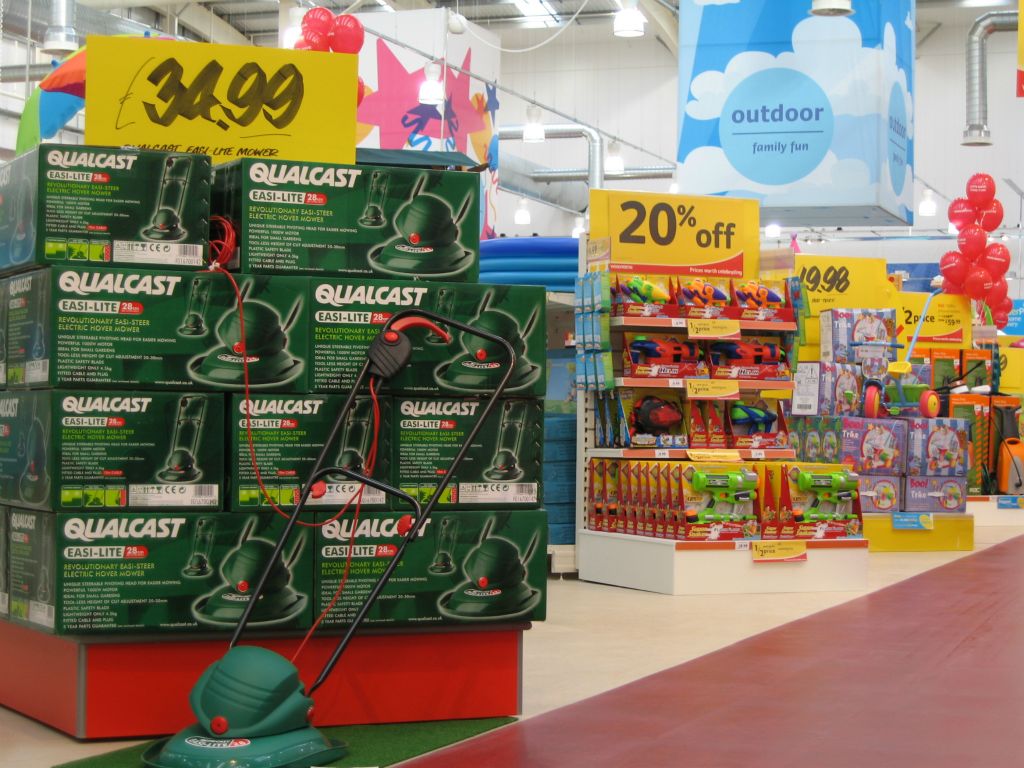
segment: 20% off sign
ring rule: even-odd
[[[216,164],[238,157],[259,157],[346,163],[354,162],[357,57],[343,54],[156,40],[143,38],[89,36],[86,82],[103,84],[86,90],[86,143],[119,146],[126,145],[176,152],[209,153]]]
[[[729,277],[756,275],[759,250],[758,205],[756,201],[733,198],[701,197],[601,190],[592,190],[590,198],[591,238],[609,238],[611,251],[611,268],[622,271],[671,272]]]

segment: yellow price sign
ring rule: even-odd
[[[687,334],[690,339],[740,339],[740,325],[737,319],[702,319],[692,318],[687,321],[688,330]]]
[[[807,551],[806,540],[762,540],[751,542],[751,550],[753,562],[758,563],[799,562],[807,560]]]
[[[897,292],[895,299],[897,314],[897,339],[904,347],[898,356],[902,358],[920,320],[921,328],[917,343],[919,347],[970,348],[972,316],[970,302],[966,296],[936,295],[928,303],[928,293]],[[925,303],[929,308],[925,314]]]
[[[209,154],[215,164],[243,156],[304,161],[353,163],[355,159],[355,120],[358,59],[355,55],[145,39],[140,37],[89,36],[87,68],[86,119],[85,141],[89,144],[119,146],[126,145],[169,151]]]
[[[692,399],[721,400],[739,399],[739,384],[737,380],[717,379],[686,379],[687,398]]]
[[[796,259],[796,268],[801,280],[803,297],[811,317],[817,317],[822,311],[837,308],[881,308],[892,307],[895,290],[888,280],[885,261],[881,259],[797,254]]]
[[[692,461],[701,462],[738,462],[742,460],[741,453],[737,450],[723,449],[687,449],[687,458]]]
[[[606,190],[592,190],[590,194],[591,238],[610,238],[611,269],[618,271],[639,271],[731,277],[757,277],[760,249],[759,222],[759,205],[757,201],[737,198],[691,196]]]

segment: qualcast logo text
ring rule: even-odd
[[[47,161],[49,165],[66,169],[78,167],[113,169],[118,170],[132,170],[138,156],[130,154],[118,154],[72,151],[51,150],[47,155]]]
[[[0,167],[0,186],[5,187],[9,184],[12,176],[10,163]]]
[[[184,741],[191,746],[209,749],[225,749],[245,747],[251,745],[251,740],[244,738],[222,739],[214,739],[202,737],[189,737]]]
[[[11,278],[9,285],[9,294],[12,296],[17,296],[28,292],[32,289],[33,283],[33,279],[30,275],[29,277]]]
[[[177,538],[187,520],[183,518],[108,518],[104,519],[75,517],[67,520],[64,525],[64,534],[67,539],[75,541],[91,542],[96,540],[109,538],[124,539],[160,539]]]
[[[317,303],[340,307],[355,304],[409,306],[419,306],[429,289],[425,287],[399,286],[372,286],[344,284],[335,285],[327,284],[319,284],[314,292]]]
[[[99,272],[82,272],[66,271],[61,273],[58,282],[62,292],[83,296],[99,293],[162,296],[172,296],[183,277],[176,275],[103,273]]]
[[[323,404],[323,399],[296,399],[270,400],[256,399],[239,402],[239,412],[243,415],[248,414],[255,417],[262,416],[269,414],[276,415],[316,415]]]
[[[355,532],[355,539],[370,537],[374,538],[397,537],[404,536],[398,529],[399,518],[379,518],[367,519],[360,520]],[[320,529],[323,538],[347,542],[352,539],[352,521],[348,518],[329,522]],[[428,519],[418,531],[417,537],[422,537],[425,533],[430,522]]]
[[[34,531],[36,528],[36,516],[31,514],[11,512],[10,523],[12,529],[16,529],[20,531]]]
[[[123,397],[89,396],[84,397],[74,396],[66,396],[62,402],[62,410],[67,413],[83,414],[100,411],[109,412],[145,413],[153,399],[149,397]]]
[[[451,400],[449,401],[403,401],[400,406],[400,411],[402,415],[414,417],[433,416],[474,416],[480,404],[479,401],[465,401]]]
[[[0,399],[0,418],[16,418],[18,414],[19,400],[16,398],[10,398],[8,399]]]
[[[361,169],[327,166],[292,165],[258,162],[250,166],[249,175],[253,182],[270,186],[282,184],[292,184],[308,186],[330,186],[342,188],[354,187],[356,179],[363,173]]]

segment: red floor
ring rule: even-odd
[[[1017,538],[867,596],[774,629],[708,655],[590,699],[521,722],[408,763],[416,768],[445,767],[645,767],[654,766],[771,768],[777,766],[817,768],[1017,768],[1024,765],[1024,537]]]

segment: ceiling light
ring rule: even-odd
[[[513,0],[514,5],[528,23],[524,26],[535,27],[555,27],[562,21],[554,9],[546,0]]]
[[[525,198],[520,198],[517,209],[514,214],[514,223],[519,226],[527,226],[531,224],[532,217]]]
[[[765,237],[769,239],[778,239],[781,235],[781,226],[776,223],[772,223],[765,226]]]
[[[812,0],[810,13],[814,15],[823,16],[847,16],[853,14],[852,4],[852,0]]]
[[[526,109],[526,122],[523,130],[522,141],[525,143],[542,143],[545,139],[545,130],[542,121],[541,110],[536,104],[529,104]]]
[[[575,217],[575,225],[570,235],[575,239],[579,239],[586,230],[583,216]]]
[[[605,161],[605,173],[611,175],[622,174],[625,168],[620,145],[618,141],[612,141],[608,146],[607,155]]]
[[[418,99],[420,104],[439,106],[445,101],[444,87],[440,81],[441,71],[441,67],[435,60],[424,66],[424,74],[425,80],[420,86]]]
[[[934,191],[931,188],[925,187],[918,209],[918,215],[922,217],[932,217],[936,216],[937,210],[937,203],[935,199]]]
[[[460,35],[466,32],[467,25],[467,20],[463,14],[455,12],[451,12],[448,18],[448,32],[454,35]]]
[[[646,18],[637,7],[638,0],[621,0],[622,8],[616,12],[613,21],[613,32],[615,36],[627,38],[640,37],[644,35],[644,26],[647,22]]]

